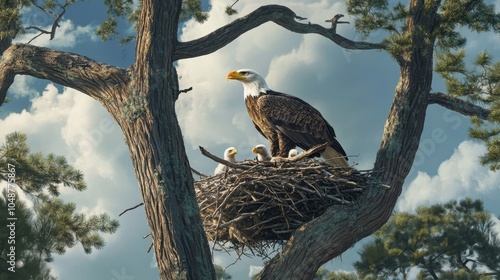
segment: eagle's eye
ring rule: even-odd
[[[247,71],[240,71],[239,73],[242,75],[246,76],[250,73]]]

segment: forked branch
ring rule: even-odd
[[[40,31],[40,33],[29,41],[28,44],[29,44],[38,37],[44,34],[50,34],[50,40],[52,40],[55,36],[56,30],[58,26],[59,28],[59,22],[60,20],[66,12],[66,8],[69,4],[70,3],[66,2],[62,5],[60,5],[62,12],[58,14],[39,5],[34,1],[31,1],[32,5],[45,12],[45,13],[53,15],[55,18],[50,31],[47,31],[39,27],[33,26],[29,26],[25,29],[34,29]]]
[[[296,15],[292,10],[287,7],[278,5],[267,5],[259,8],[247,15],[236,20],[231,23],[220,28],[201,38],[186,42],[179,42],[174,53],[174,61],[182,59],[196,57],[206,55],[216,51],[233,41],[241,35],[252,29],[257,27],[264,23],[271,21],[279,25],[292,32],[302,34],[318,34],[329,39],[338,45],[346,49],[357,49],[359,50],[382,49],[386,48],[383,44],[375,43],[352,41],[338,34],[330,29],[317,24],[300,23],[296,21],[305,19]]]

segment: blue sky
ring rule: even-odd
[[[267,23],[241,36],[222,49],[210,55],[179,61],[177,65],[181,88],[193,87],[192,91],[182,94],[176,104],[176,110],[182,130],[189,159],[192,167],[206,174],[212,173],[217,164],[200,154],[199,145],[220,156],[227,147],[235,146],[238,150],[237,160],[252,159],[251,148],[257,144],[269,144],[254,128],[246,112],[241,83],[226,80],[226,74],[234,69],[250,68],[260,72],[272,89],[298,96],[317,108],[335,129],[339,141],[350,156],[350,163],[357,163],[360,169],[372,168],[399,74],[397,63],[386,53],[379,51],[346,51],[320,36],[294,34],[272,23]],[[115,234],[106,236],[107,246],[87,256],[79,245],[56,257],[51,265],[54,275],[61,279],[158,279],[153,253],[146,253],[151,240],[142,238],[149,232],[142,207],[117,218],[123,210],[139,203],[141,198],[122,133],[109,113],[97,102],[75,90],[34,78],[18,76],[8,94],[12,101],[0,109],[0,138],[13,131],[26,132],[31,150],[64,155],[73,165],[84,173],[89,188],[84,192],[62,190],[62,197],[67,201],[74,201],[81,212],[96,214],[106,212],[120,221],[121,226]],[[487,210],[500,216],[500,173],[493,173],[478,165],[478,156],[485,152],[484,144],[468,140],[467,135],[470,124],[469,119],[432,104],[427,113],[427,120],[414,167],[408,177],[396,210],[412,211],[417,205],[439,203],[468,196],[484,200]],[[85,55],[95,60],[126,68],[133,62],[135,48],[133,44],[121,46],[115,41],[102,43],[94,34],[98,24],[105,18],[105,9],[100,2],[83,2],[69,9],[52,41],[46,36],[38,37],[32,44]],[[238,15],[229,17],[223,11],[231,1],[212,1],[209,20],[204,24],[189,21],[182,27],[180,40],[186,41],[200,37],[270,2],[257,0],[237,2]],[[346,13],[344,1],[323,0],[313,1],[293,1],[277,0],[272,3],[285,5],[310,22],[328,25],[323,21],[338,13],[346,14],[345,21],[354,22]],[[472,56],[486,49],[498,60],[500,56],[500,39],[498,34],[478,34],[468,32],[467,53]],[[226,269],[236,279],[249,279],[249,272],[262,264],[262,259],[256,258],[243,258]],[[351,262],[357,258],[359,245],[327,264],[329,270],[352,270]],[[30,10],[25,12],[28,21],[48,27],[52,18],[35,14]],[[234,254],[214,253],[214,262],[225,267],[236,261]],[[361,40],[351,24],[338,26],[338,33],[350,38]],[[442,81],[436,76],[433,83],[433,91],[445,91]],[[383,34],[373,34],[368,40],[378,42]],[[26,34],[17,41],[27,42],[34,34]],[[499,0],[490,2],[500,7]]]

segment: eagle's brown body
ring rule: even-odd
[[[288,157],[289,151],[297,146],[305,150],[321,144],[328,143],[327,148],[321,154],[325,159],[333,164],[344,167],[348,166],[346,153],[336,138],[334,130],[323,117],[319,111],[304,101],[294,96],[270,90],[262,77],[252,70],[240,70],[228,73],[228,78],[240,80],[244,84],[245,103],[250,117],[258,131],[266,138],[270,141],[270,152],[273,157]]]

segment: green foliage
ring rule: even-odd
[[[20,9],[28,4],[29,6],[28,1],[16,1],[0,0],[0,56],[6,48],[11,44],[12,40],[15,36],[24,32],[24,29],[22,28],[21,19]]]
[[[17,262],[15,266],[15,275],[16,279],[25,279],[54,280],[55,278],[50,275],[50,270],[47,266],[46,256],[43,251],[39,251],[38,248],[43,247],[43,240],[38,237],[47,235],[48,231],[44,228],[36,228],[34,225],[34,215],[24,201],[18,199],[15,203],[15,216],[17,219],[15,222],[15,244],[8,243],[10,232],[9,228],[4,224],[0,229],[0,253],[2,257],[0,264],[0,271],[5,272],[11,266],[5,259],[8,254],[12,254],[10,246],[15,246],[15,254]],[[0,212],[0,220],[5,221],[9,218],[7,208],[8,206],[7,193],[4,189],[0,198],[0,209],[4,210]],[[10,271],[9,273],[0,273],[0,280],[13,279]],[[9,193],[10,195],[14,194],[17,198],[17,193]]]
[[[225,10],[226,14],[231,16],[232,15],[239,13],[236,11],[238,10],[236,10],[231,6],[227,6]]]
[[[105,244],[104,240],[99,234],[99,232],[106,233],[114,233],[117,229],[119,225],[118,220],[112,220],[108,214],[94,215],[88,216],[76,212],[76,205],[73,203],[65,203],[61,199],[57,198],[43,203],[35,203],[34,209],[37,214],[37,219],[33,225],[38,229],[47,228],[48,235],[38,237],[43,240],[44,248],[41,248],[50,259],[51,252],[55,252],[59,254],[64,254],[66,249],[74,246],[80,241],[85,253],[90,254],[93,248],[98,249],[102,249]]]
[[[139,18],[141,6],[141,0],[136,8],[133,0],[105,0],[104,3],[108,7],[107,14],[107,18],[97,29],[96,34],[100,36],[103,41],[120,39],[120,44],[125,44],[132,41],[136,38],[136,35],[122,35],[119,31],[119,24],[123,19],[127,22],[136,24]],[[208,19],[208,14],[203,11],[200,0],[183,0],[180,15],[180,21],[183,22],[193,18],[198,22],[203,23]]]
[[[97,28],[96,33],[96,35],[100,36],[101,40],[105,41],[116,38],[118,34],[117,27],[118,23],[116,19],[117,18],[108,18]]]
[[[325,268],[321,267],[316,273],[313,279],[314,280],[355,280],[359,279],[357,275],[356,274],[342,271],[336,271],[332,272]]]
[[[443,205],[438,204],[427,207],[419,207],[415,214],[405,212],[396,214],[378,231],[374,235],[375,239],[364,246],[360,254],[361,260],[354,264],[360,277],[374,276],[382,278],[395,277],[399,276],[403,279],[407,279],[409,269],[417,266],[420,270],[419,279],[425,279],[436,276],[443,277],[452,277],[447,279],[460,279],[461,275],[466,271],[471,278],[462,279],[476,279],[474,275],[483,279],[490,279],[484,272],[498,272],[500,268],[500,244],[499,233],[495,231],[494,224],[490,216],[484,209],[481,201],[468,198],[458,202],[452,201]]]
[[[355,22],[355,26],[357,30],[366,37],[375,31],[380,29],[398,33],[398,28],[400,28],[402,21],[407,15],[407,7],[401,3],[398,3],[391,9],[388,4],[388,0],[347,0],[347,9],[349,13],[356,16]]]
[[[7,169],[8,164],[12,164],[16,166],[16,182],[23,191],[28,194],[44,201],[58,196],[60,192],[59,189],[62,186],[72,188],[76,190],[81,191],[86,189],[86,185],[83,179],[83,174],[69,165],[64,157],[51,154],[45,156],[40,153],[30,153],[29,148],[26,142],[27,138],[25,134],[16,132],[6,135],[6,142],[0,148],[0,180],[6,180],[9,173]]]
[[[135,39],[135,36],[119,37],[120,33],[118,30],[118,24],[120,19],[124,19],[130,23],[135,23],[138,18],[140,7],[140,3],[138,7],[134,7],[134,0],[105,0],[104,3],[108,8],[107,11],[107,18],[101,24],[96,31],[96,35],[100,36],[103,41],[114,40],[120,38],[122,43],[127,43]]]
[[[108,214],[92,215],[87,215],[77,212],[75,203],[67,203],[58,198],[60,187],[68,187],[82,192],[86,187],[82,173],[69,165],[64,157],[51,154],[45,156],[40,153],[30,153],[26,135],[22,133],[14,132],[6,136],[6,141],[0,148],[0,181],[7,181],[11,174],[15,174],[15,189],[21,190],[33,200],[34,205],[32,210],[28,208],[20,197],[15,192],[16,240],[16,254],[18,260],[22,260],[27,270],[39,272],[30,275],[47,275],[47,278],[35,278],[39,279],[51,279],[44,263],[52,261],[52,253],[64,254],[66,250],[80,243],[87,254],[91,253],[93,249],[101,249],[105,244],[104,240],[100,234],[105,233],[113,234],[119,226],[118,221],[110,218]],[[5,233],[6,228],[2,226],[0,247],[0,251],[5,251],[7,233]],[[0,201],[2,209],[6,209],[6,193]],[[0,219],[6,220],[8,211],[0,211]],[[9,193],[11,201],[13,194]],[[9,170],[9,166],[15,166]]]
[[[483,1],[457,0],[433,1],[421,1],[424,5],[419,17],[424,19],[420,22],[424,28],[414,28],[406,30],[409,16],[416,11],[410,11],[409,5],[398,2],[394,3],[384,0],[347,0],[347,11],[355,17],[355,25],[357,30],[366,37],[375,32],[382,31],[385,37],[382,42],[389,53],[400,61],[413,51],[433,43],[436,50],[436,71],[445,79],[449,94],[465,98],[484,105],[492,111],[487,122],[473,118],[474,127],[470,132],[471,138],[478,139],[485,142],[487,146],[487,153],[481,157],[481,163],[490,166],[491,170],[500,170],[500,62],[494,62],[492,57],[486,52],[480,54],[473,63],[471,70],[467,65],[465,53],[462,49],[466,45],[467,41],[463,31],[464,28],[477,32],[491,31],[496,33],[500,32],[500,13],[496,12],[494,4],[487,4]],[[410,32],[417,33],[422,36],[414,36]]]
[[[66,0],[62,2],[51,0],[38,1],[20,0],[14,0],[10,1],[6,0],[2,0],[0,3],[0,53],[6,48],[17,35],[25,33],[27,28],[45,28],[45,26],[32,26],[28,23],[23,23],[20,11],[24,8],[32,7],[39,12],[46,13],[48,17],[46,18],[55,18],[54,15],[59,15],[70,6],[77,2],[77,0]],[[50,24],[48,21],[46,24]]]
[[[437,54],[436,71],[445,79],[448,92],[452,95],[465,98],[473,102],[477,102],[490,108],[491,112],[487,122],[481,120],[475,117],[472,120],[474,126],[470,131],[471,138],[485,142],[487,146],[487,153],[481,157],[481,163],[490,166],[491,170],[496,170],[500,169],[500,62],[494,62],[492,57],[489,53],[485,52],[480,53],[472,63],[470,69],[466,67],[464,50],[455,53],[447,52]]]
[[[214,266],[216,277],[217,280],[227,280],[232,279],[232,276],[225,271],[222,267],[218,265],[214,265]]]
[[[136,94],[132,94],[127,102],[126,101],[122,107],[122,115],[131,122],[132,122],[136,120],[145,113],[148,105],[146,96],[143,94],[140,93]]]
[[[233,15],[237,14],[238,12],[237,10],[233,8],[239,0],[235,0],[233,4],[226,6],[225,13],[230,16]]]
[[[330,272],[323,278],[320,279],[323,280],[357,280],[358,278],[355,274],[346,272]]]
[[[499,30],[500,14],[496,14],[494,5],[487,5],[482,1],[454,0],[446,0],[441,6],[439,15],[440,17],[440,22],[438,27],[435,31],[435,35],[437,39],[437,45],[443,50],[462,48],[466,43],[466,38],[456,31],[456,27],[466,27],[476,32],[493,31],[498,32]]]
[[[208,18],[208,14],[202,11],[201,2],[200,0],[183,0],[182,3],[182,8],[180,16],[180,20],[182,21],[186,21],[192,18],[194,18],[197,22],[201,23],[205,22]]]
[[[346,1],[348,13],[355,16],[355,27],[365,38],[376,31],[384,31],[388,32],[383,42],[387,46],[387,50],[395,57],[399,57],[408,51],[416,48],[420,44],[427,44],[435,42],[436,46],[443,51],[447,51],[463,47],[466,43],[466,39],[456,30],[460,27],[465,27],[478,32],[491,31],[498,32],[500,27],[500,14],[495,12],[495,6],[486,4],[482,1],[456,0],[449,0],[443,1],[439,7],[436,6],[440,1],[425,1],[424,10],[424,14],[431,20],[435,21],[432,31],[425,35],[425,39],[420,42],[412,42],[406,28],[407,19],[410,14],[409,5],[399,2],[389,5],[388,1],[384,0],[350,0]],[[425,32],[425,30],[419,30],[419,32]]]

